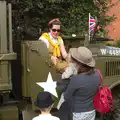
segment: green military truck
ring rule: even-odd
[[[37,94],[39,91],[43,90],[43,89],[35,83],[40,82],[44,82],[47,80],[48,73],[51,72],[51,74],[53,78],[53,80],[56,80],[60,78],[60,73],[59,73],[51,66],[50,61],[48,58],[48,52],[46,47],[45,44],[37,40],[31,40],[33,41],[27,40],[19,40],[17,39],[13,41],[12,36],[12,7],[10,3],[6,3],[5,1],[0,1],[0,120],[28,120],[28,118],[25,118],[26,113],[29,117],[29,119],[33,119],[31,118],[36,115],[35,111],[36,109],[33,104]],[[67,51],[70,47],[74,47],[85,46],[87,47],[91,50],[96,61],[96,67],[100,69],[102,73],[104,79],[104,83],[108,85],[111,89],[115,98],[115,100],[119,100],[120,82],[120,53],[119,49],[111,49],[106,47],[101,41],[105,41],[109,39],[107,38],[99,38],[101,37],[96,38],[92,41],[88,41],[88,36],[86,35],[82,37],[64,37],[64,40]],[[56,104],[57,102],[59,100],[56,100]]]

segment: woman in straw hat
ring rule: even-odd
[[[67,52],[66,52],[63,40],[60,36],[61,28],[61,23],[59,19],[60,18],[55,18],[57,19],[54,19],[50,21],[49,20],[48,27],[50,31],[51,32],[46,33],[48,32],[43,33],[40,37],[39,40],[43,41],[46,45],[48,49],[50,58],[51,60],[53,65],[57,70],[64,71],[64,70],[67,66],[66,57],[67,59]]]
[[[88,48],[84,47],[78,47],[80,48],[75,48],[71,50],[71,54],[72,58],[76,64],[77,64],[79,68],[78,70],[78,74],[73,76],[70,81],[67,87],[67,88],[64,93],[64,99],[69,103],[70,103],[72,110],[73,120],[95,120],[95,111],[93,103],[93,100],[97,90],[100,84],[100,79],[99,75],[95,70],[95,61],[90,50]]]

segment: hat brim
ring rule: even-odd
[[[43,108],[48,107],[53,104],[55,100],[53,100],[49,103],[38,103],[37,100],[34,102],[34,105],[40,108]]]
[[[71,55],[76,61],[86,65],[90,67],[95,67],[95,60],[92,56],[92,59],[90,63],[86,63],[83,61],[79,59],[78,60],[77,54],[78,56],[77,52],[78,54],[78,49],[76,48],[72,48],[70,52],[71,52]]]

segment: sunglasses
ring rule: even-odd
[[[57,32],[55,31],[60,32],[60,29],[52,29],[53,32]]]

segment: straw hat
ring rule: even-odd
[[[92,58],[92,53],[88,48],[84,47],[79,47],[77,48],[71,48],[70,51],[72,57],[79,62],[91,67],[95,67],[95,61],[93,57]]]

